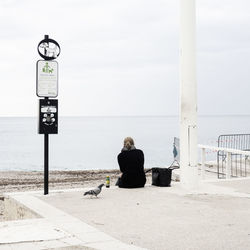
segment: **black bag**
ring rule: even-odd
[[[163,187],[167,187],[171,186],[172,169],[173,170],[179,167],[172,167],[172,166],[168,168],[153,168],[145,172],[148,172],[152,170],[152,185]]]
[[[171,185],[172,169],[164,168],[152,168],[152,185],[159,186],[167,186],[167,187]]]

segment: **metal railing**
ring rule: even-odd
[[[225,173],[226,165],[228,161],[231,161],[231,176],[236,177],[246,177],[247,175],[247,171],[249,167],[248,165],[250,164],[248,160],[249,156],[247,155],[240,154],[234,153],[231,154],[230,159],[227,159],[227,155],[225,151],[218,150],[217,155],[217,170],[218,178],[223,178],[225,177]],[[218,147],[234,149],[244,151],[249,151],[250,149],[250,134],[228,134],[226,135],[220,135],[218,138]]]
[[[245,162],[244,167],[245,171],[243,172],[246,174],[241,176],[247,176],[248,171],[250,174],[250,162],[247,163],[246,161],[249,161],[250,153],[250,151],[228,148],[221,147],[217,147],[199,144],[198,147],[201,148],[201,178],[205,180],[206,162],[206,150],[212,150],[218,152],[216,153],[221,152],[221,154],[224,158],[223,163],[224,161],[224,165],[223,172],[220,173],[221,176],[219,177],[219,171],[218,174],[218,178],[225,178],[227,179],[233,177],[235,177],[235,167],[237,168],[238,165],[241,166],[238,162],[238,161],[235,162],[232,156],[238,155],[237,156],[241,159],[243,158]]]

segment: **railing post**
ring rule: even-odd
[[[202,162],[201,163],[201,179],[204,180],[205,178],[205,156],[206,158],[205,153],[205,148],[202,148],[201,154],[202,152],[201,159]]]
[[[231,153],[229,152],[227,152],[227,156],[226,169],[226,179],[229,179],[231,176]]]

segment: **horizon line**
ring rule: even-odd
[[[103,117],[109,118],[133,117],[179,117],[179,115],[173,114],[169,114],[167,115],[59,115],[59,117],[87,117],[91,118],[91,117],[95,118],[99,117],[99,118]],[[250,116],[250,114],[198,114],[197,117],[215,117],[232,116]],[[38,114],[37,116],[29,115],[14,115],[12,116],[0,115],[0,118],[38,118]]]

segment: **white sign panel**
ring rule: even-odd
[[[58,63],[55,61],[50,61],[41,60],[37,61],[37,78],[36,93],[38,97],[57,97],[58,93]]]

